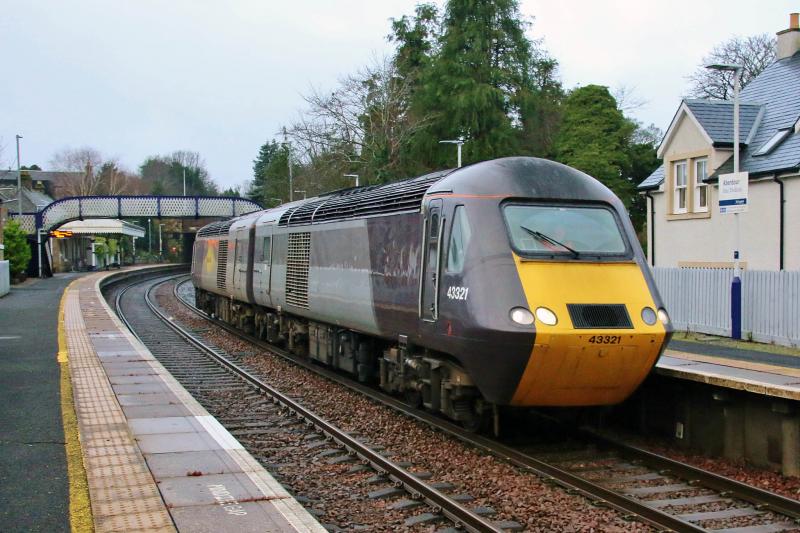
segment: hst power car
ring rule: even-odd
[[[620,403],[632,393],[651,370],[671,334],[671,325],[623,204],[609,189],[588,175],[558,163],[536,158],[514,157],[489,161],[391,184],[348,189],[205,226],[196,234],[192,270],[198,306],[209,314],[301,355],[353,374],[360,381],[377,383],[384,389],[473,427],[497,406],[593,406]]]

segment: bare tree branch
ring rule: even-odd
[[[690,84],[687,97],[725,100],[732,97],[734,76],[732,72],[719,71],[706,69],[705,65],[717,63],[743,65],[743,71],[741,81],[742,89],[775,60],[775,38],[767,33],[748,37],[735,37],[714,47],[711,53],[704,57],[702,62],[692,74],[686,77]]]

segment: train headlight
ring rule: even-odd
[[[552,326],[557,324],[557,318],[554,312],[549,309],[545,307],[540,307],[536,309],[536,318],[543,323],[547,325]]]
[[[515,307],[510,310],[510,316],[511,320],[518,324],[523,325],[531,325],[534,321],[534,317],[532,313],[527,309],[522,307]]]
[[[667,325],[669,322],[669,317],[665,309],[661,308],[659,308],[657,313],[659,320],[663,323],[661,324]]]
[[[648,325],[653,325],[656,323],[657,317],[656,311],[650,307],[646,307],[642,309],[641,316],[643,321]]]

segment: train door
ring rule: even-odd
[[[420,306],[420,315],[423,320],[430,321],[436,321],[438,314],[438,295],[440,271],[441,242],[443,226],[442,199],[434,199],[429,201],[425,212],[425,216],[423,244],[424,256],[421,283]]]
[[[235,239],[233,281],[234,290],[239,298],[247,299],[247,281],[248,247],[249,243],[247,227],[236,230],[235,235]]]
[[[257,237],[253,271],[253,284],[256,301],[263,303],[268,303],[270,288],[272,257],[272,235],[265,232]],[[272,228],[264,228],[268,231]]]

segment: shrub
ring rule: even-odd
[[[10,263],[10,271],[12,277],[18,277],[25,272],[30,261],[31,257],[31,251],[25,231],[20,226],[18,222],[14,220],[9,220],[3,230],[5,249],[5,257]]]

